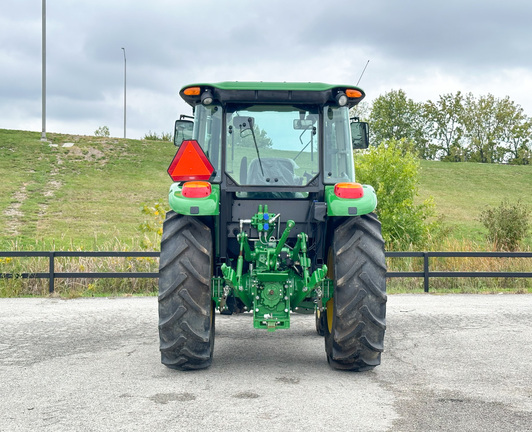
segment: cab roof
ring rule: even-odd
[[[364,90],[356,86],[348,85],[329,84],[316,82],[253,82],[228,81],[216,83],[199,83],[186,85],[181,89],[180,94],[185,101],[192,106],[199,104],[209,93],[213,100],[221,104],[232,103],[274,103],[287,104],[302,103],[317,104],[336,103],[339,95],[345,94],[347,90],[352,90],[348,94],[352,96],[347,98],[347,106],[352,107],[359,103],[365,96]]]

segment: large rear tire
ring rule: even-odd
[[[184,370],[205,368],[211,366],[214,344],[214,305],[211,298],[212,254],[212,238],[210,228],[193,217],[180,215],[170,210],[167,215],[163,228],[159,269],[159,327],[161,362],[169,368]]]
[[[327,304],[327,321],[325,327],[325,344],[328,362],[335,369],[362,371],[371,369],[380,364],[386,325],[386,267],[384,251],[384,243],[381,232],[381,225],[374,213],[348,219],[335,230],[329,262],[332,267],[334,282],[334,296]]]

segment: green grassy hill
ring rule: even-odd
[[[0,249],[12,249],[15,244],[18,249],[34,248],[43,249],[93,248],[119,242],[129,246],[137,244],[141,234],[138,227],[145,217],[140,210],[143,204],[165,199],[171,181],[166,172],[176,149],[170,142],[146,141],[53,134],[46,135],[53,145],[40,142],[40,133],[0,130],[0,233]]]
[[[62,250],[83,248],[87,250],[122,245],[129,248],[136,248],[142,235],[139,226],[147,217],[140,212],[143,205],[166,199],[167,190],[171,182],[166,170],[175,152],[175,147],[169,142],[47,134],[53,145],[40,142],[40,132],[0,130],[0,249],[51,249]],[[479,215],[486,205],[497,205],[506,197],[511,201],[520,200],[532,207],[532,166],[506,166],[487,164],[429,162],[423,160],[421,168],[420,200],[433,195],[438,213],[442,214],[447,225],[451,228],[450,235],[459,239],[482,240],[483,228],[478,220]],[[530,237],[526,244],[532,244]]]

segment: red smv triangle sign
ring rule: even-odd
[[[196,140],[186,140],[183,141],[172,162],[168,169],[168,173],[173,180],[174,181],[203,180],[209,180],[214,170],[214,168],[206,156],[199,144]]]

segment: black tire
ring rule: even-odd
[[[184,370],[205,368],[211,366],[214,344],[214,304],[211,297],[212,255],[211,229],[193,217],[179,215],[170,210],[167,215],[163,228],[159,269],[159,329],[161,362],[169,368]]]
[[[381,225],[374,213],[348,219],[335,230],[329,263],[332,267],[334,282],[334,297],[327,304],[327,321],[325,327],[325,343],[328,362],[335,369],[362,371],[372,369],[380,364],[386,325],[386,267],[384,251],[384,243],[381,232]]]
[[[318,308],[317,310],[316,308],[315,314],[315,318],[316,330],[319,336],[324,336],[325,332],[326,320],[326,312],[325,308],[321,313]]]

